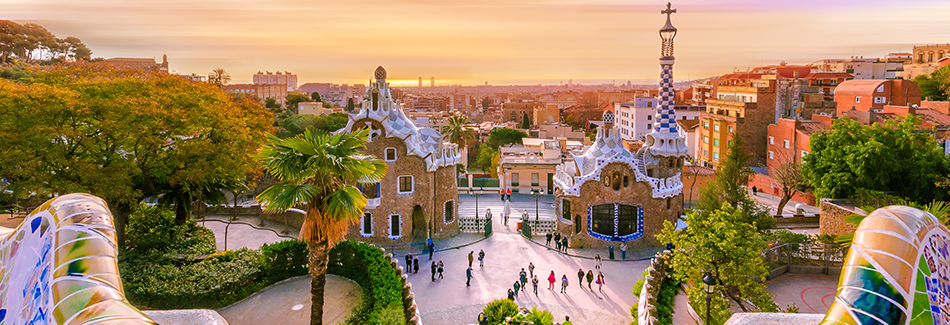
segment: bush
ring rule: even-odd
[[[265,245],[261,247],[262,263],[266,277],[268,282],[275,282],[292,277],[304,275],[308,273],[307,265],[308,261],[308,249],[306,243],[296,240],[286,240],[279,242]]]
[[[553,315],[549,311],[543,310],[539,310],[533,306],[531,312],[522,316],[520,315],[514,318],[523,321],[530,322],[536,325],[553,325]]]
[[[135,305],[157,309],[184,309],[205,308],[214,309],[226,306],[251,294],[271,283],[261,281],[261,254],[255,250],[242,249],[238,251],[230,251],[215,255],[201,262],[180,266],[173,264],[175,260],[156,253],[145,255],[129,254],[120,258],[119,265],[127,298]]]
[[[174,212],[161,207],[147,205],[143,203],[129,216],[126,228],[126,250],[138,254],[147,254],[155,252],[164,254],[201,255],[215,253],[216,247],[213,232],[206,228],[198,225],[194,221],[189,221],[182,225],[176,225]]]
[[[349,278],[357,282],[362,287],[363,295],[361,303],[347,320],[346,324],[382,324],[384,311],[388,308],[399,308],[404,310],[402,298],[402,281],[395,268],[390,265],[390,259],[386,257],[381,249],[362,242],[345,241],[338,244],[330,251],[327,273]],[[387,321],[395,316],[386,314]],[[405,323],[405,316],[402,315],[401,323]]]
[[[515,317],[518,313],[518,305],[512,301],[507,299],[497,299],[487,304],[487,305],[483,310],[489,325],[503,324],[507,317]]]

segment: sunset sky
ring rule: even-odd
[[[664,23],[665,2],[634,0],[488,0],[468,1],[446,0],[280,0],[262,1],[240,0],[0,0],[0,18],[41,24],[59,37],[76,36],[83,40],[96,57],[169,57],[171,69],[178,73],[206,75],[214,68],[225,68],[232,76],[232,83],[247,83],[257,71],[290,71],[299,75],[299,82],[365,83],[377,65],[383,65],[398,85],[415,85],[420,75],[428,86],[430,77],[435,77],[438,84],[556,84],[569,81],[588,83],[654,82],[658,77],[660,41],[657,32]],[[751,0],[694,0],[674,2],[673,24],[680,30],[675,40],[675,79],[699,78],[783,61],[799,65],[826,58],[879,57],[891,52],[910,52],[914,44],[950,43],[950,1],[809,0],[797,1]]]

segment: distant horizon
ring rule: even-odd
[[[91,0],[79,2],[67,0],[4,0],[4,19],[42,25],[59,37],[78,36],[98,57],[169,58],[170,69],[177,73],[207,76],[212,69],[222,68],[230,73],[233,83],[248,83],[257,71],[289,71],[298,75],[299,84],[316,81],[343,84],[366,83],[376,67],[382,64],[402,87],[422,75],[424,87],[435,76],[437,85],[511,85],[556,85],[572,79],[582,84],[625,83],[628,79],[640,84],[657,83],[659,76],[660,28],[665,22],[665,1],[625,0],[526,0],[515,3],[498,0],[474,2],[448,2],[429,0],[354,0],[339,2],[316,2],[301,0],[266,2],[252,0],[224,3],[188,0]],[[855,56],[880,57],[893,52],[910,52],[914,45],[950,43],[946,30],[950,30],[950,1],[924,0],[898,3],[882,0],[864,0],[772,2],[753,0],[727,0],[719,1],[685,0],[673,2],[672,24],[676,26],[674,80],[698,79],[785,61],[791,64],[806,64],[819,60]]]

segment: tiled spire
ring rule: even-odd
[[[673,65],[675,61],[673,54],[673,39],[678,31],[671,23],[670,15],[677,10],[672,8],[669,2],[666,9],[660,12],[667,15],[666,24],[659,31],[662,41],[660,62],[661,68],[659,96],[659,103],[653,129],[647,137],[647,144],[650,148],[650,153],[655,156],[676,157],[683,157],[687,155],[688,149],[685,144],[685,139],[681,137],[678,131],[674,106],[674,93],[672,75]]]

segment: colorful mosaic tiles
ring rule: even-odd
[[[950,248],[948,242],[950,231],[933,215],[913,208],[901,206],[891,206],[874,211],[864,219],[856,231],[854,240],[843,267],[835,300],[821,324],[924,324],[931,325],[950,324]]]
[[[23,223],[14,230],[0,229],[0,325],[45,324],[156,324],[125,300],[116,262],[117,252],[112,216],[103,200],[87,194],[68,194],[48,201],[27,216]]]

